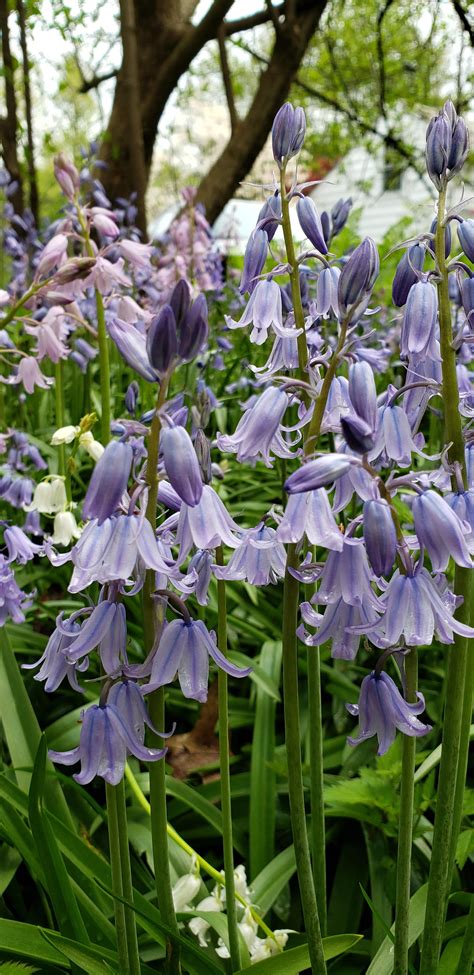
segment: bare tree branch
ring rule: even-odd
[[[236,33],[240,33],[269,22],[269,20],[278,21],[281,16],[287,12],[288,3],[286,1],[276,5],[271,4],[273,15],[271,15],[268,8],[260,10],[251,15],[231,20],[225,22],[226,35],[230,36]],[[297,13],[301,13],[311,8],[314,4],[314,0],[296,0],[295,8]]]
[[[452,0],[453,7],[461,23],[464,30],[469,36],[471,46],[474,48],[474,26],[469,19],[468,14],[460,0]]]
[[[118,69],[111,69],[110,71],[105,73],[102,75],[94,75],[90,80],[84,79],[79,89],[79,93],[86,93],[99,87],[102,83],[115,77],[118,75]]]
[[[218,42],[221,71],[226,98],[228,107],[231,129],[233,133],[239,120],[236,109],[230,69],[227,54],[225,39],[225,28],[223,23],[218,32]]]

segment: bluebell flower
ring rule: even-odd
[[[316,490],[290,495],[288,500],[283,517],[277,529],[277,536],[283,543],[298,543],[305,535],[311,545],[317,545],[329,549],[342,550],[343,542],[343,536],[336,523],[325,489],[320,488]]]
[[[126,719],[116,706],[107,704],[103,706],[93,705],[84,713],[79,746],[71,750],[63,752],[49,750],[48,755],[53,762],[64,765],[73,765],[81,761],[81,772],[73,776],[76,782],[82,785],[89,784],[96,776],[100,776],[111,785],[117,785],[123,777],[125,765],[129,753],[143,762],[157,761],[163,758],[167,749],[151,749],[144,746],[142,736],[135,728],[131,729],[131,715]]]
[[[338,300],[340,316],[345,317],[349,316],[351,323],[355,323],[363,314],[367,308],[370,300],[372,289],[379,272],[380,264],[377,248],[372,238],[366,237],[352,253],[344,266],[338,281]]]
[[[88,667],[89,662],[87,658],[79,664],[69,661],[66,655],[66,651],[78,634],[81,626],[72,619],[65,622],[60,630],[57,626],[49,639],[45,649],[39,660],[32,664],[22,664],[23,669],[33,669],[40,667],[39,672],[33,676],[36,681],[45,682],[44,690],[49,693],[54,692],[59,686],[66,677],[70,685],[77,692],[84,693],[77,680],[77,672],[85,671]]]
[[[311,491],[331,484],[349,471],[352,463],[357,463],[356,459],[340,453],[328,453],[306,463],[289,476],[284,486],[287,493],[292,494]]]
[[[106,324],[108,332],[126,363],[139,375],[149,382],[156,382],[156,375],[149,362],[146,345],[146,336],[133,325],[116,318]]]
[[[226,566],[213,565],[213,573],[218,579],[233,580],[245,580],[252,585],[259,586],[264,586],[275,583],[280,579],[284,577],[286,564],[286,552],[274,529],[263,524],[248,531],[243,538],[240,546],[235,550]]]
[[[173,310],[170,305],[164,305],[160,310],[159,314],[152,319],[146,336],[146,350],[151,368],[155,371],[155,376],[161,379],[167,374],[176,362],[178,355],[178,339],[176,322]]]
[[[253,344],[261,345],[266,341],[270,327],[278,336],[288,338],[296,337],[301,333],[294,328],[284,327],[282,316],[282,291],[276,282],[269,277],[258,282],[253,290],[246,307],[240,319],[236,322],[231,316],[225,315],[226,326],[231,330],[244,327],[252,324],[252,330],[250,334],[250,339]]]
[[[4,541],[7,547],[7,561],[11,562],[15,561],[22,565],[33,559],[36,554],[44,554],[43,546],[31,542],[22,529],[17,526],[10,526],[4,530]]]
[[[457,232],[460,244],[464,253],[472,263],[474,259],[474,219],[468,219],[466,220],[461,220],[457,226]]]
[[[153,658],[149,684],[142,685],[142,692],[146,694],[173,681],[177,673],[182,692],[185,697],[203,702],[207,700],[209,669],[209,655],[216,664],[230,676],[243,678],[250,673],[251,668],[240,668],[232,664],[218,649],[214,633],[208,631],[202,620],[187,620],[175,619],[166,625]]]
[[[95,466],[83,505],[83,515],[85,519],[97,519],[98,526],[115,513],[126,490],[130,474],[133,457],[132,447],[128,444],[112,440],[107,446]]]
[[[179,515],[176,536],[176,544],[179,548],[179,556],[178,565],[182,564],[194,544],[197,549],[212,549],[222,544],[232,548],[238,548],[242,531],[229,514],[224,504],[211,485],[204,485],[201,500],[197,506],[190,507],[183,503]]]
[[[359,538],[343,536],[343,545],[341,551],[333,550],[329,552],[321,573],[320,584],[317,594],[314,598],[318,603],[333,603],[342,598],[347,605],[363,605],[366,609],[370,607],[377,612],[381,612],[382,606],[371,585],[373,578],[367,557],[363,540]]]
[[[254,464],[257,460],[262,460],[268,468],[272,466],[271,452],[280,457],[293,457],[292,453],[287,446],[280,432],[280,425],[289,403],[288,394],[278,387],[268,387],[261,396],[257,398],[251,407],[246,409],[237,426],[233,435],[218,434],[217,445],[224,452],[236,454],[239,461],[247,461]]]
[[[161,434],[160,446],[167,476],[172,486],[182,500],[187,504],[192,507],[199,503],[202,495],[202,478],[198,459],[191,439],[184,427],[180,426],[164,427]]]
[[[363,526],[364,540],[368,558],[374,572],[377,577],[388,575],[392,569],[396,557],[397,545],[397,538],[391,510],[386,500],[380,499],[373,499],[365,502],[363,510]]]
[[[426,548],[430,557],[434,572],[442,572],[446,569],[451,556],[458,565],[469,567],[473,565],[465,538],[466,533],[463,523],[452,508],[444,498],[431,489],[413,498],[412,507],[415,528],[420,544]]]
[[[258,277],[262,271],[267,257],[268,249],[268,236],[264,230],[257,228],[252,233],[248,240],[245,252],[243,270],[239,289],[241,294],[247,292],[251,292],[255,289]]]
[[[267,234],[268,240],[272,240],[278,228],[281,218],[282,210],[280,193],[277,189],[264,203],[259,213],[257,221],[257,225],[260,229],[264,229]]]
[[[318,316],[325,318],[331,313],[337,317],[339,316],[338,293],[338,283],[340,275],[340,269],[336,267],[328,267],[322,269],[318,275],[317,284],[316,311]]]
[[[378,739],[378,755],[383,755],[394,741],[397,729],[408,736],[423,736],[431,730],[431,726],[424,724],[416,717],[426,709],[423,694],[417,692],[417,703],[410,703],[404,700],[393,680],[385,673],[378,674],[373,670],[362,682],[358,705],[346,704],[347,709],[351,715],[359,718],[358,737],[348,737],[348,744],[355,745],[376,735]]]
[[[307,646],[319,646],[331,640],[331,656],[336,659],[353,660],[356,656],[360,641],[360,632],[365,632],[366,628],[376,622],[379,617],[373,608],[359,603],[352,605],[345,603],[342,597],[327,605],[324,614],[319,614],[309,602],[302,603],[300,607],[301,614],[304,622],[313,627],[317,627],[317,632],[313,634],[308,633],[302,623],[298,628],[297,633],[300,640]]]
[[[416,243],[408,249],[401,259],[397,267],[393,281],[392,288],[392,298],[393,302],[396,307],[401,307],[406,303],[411,287],[419,281],[416,271],[423,271],[426,254],[426,248],[424,244],[420,243]]]
[[[76,635],[64,651],[66,657],[69,662],[75,663],[93,650],[98,647],[103,671],[109,676],[115,676],[120,670],[123,664],[127,664],[126,645],[127,636],[126,623],[126,612],[123,603],[117,603],[104,599],[95,606],[80,627]],[[59,630],[65,632],[69,631],[72,620],[76,623],[85,612],[79,609],[68,621],[63,621],[61,613],[58,618],[57,625]]]
[[[471,488],[466,491],[460,491],[451,493],[445,496],[445,500],[460,520],[460,521],[469,526],[470,530],[469,534],[474,534],[474,490]]]
[[[311,197],[307,196],[298,199],[296,208],[299,224],[304,234],[316,250],[321,254],[327,254],[328,250],[319,214],[315,205]]]
[[[415,569],[403,576],[397,568],[380,600],[384,613],[379,620],[370,625],[352,627],[353,632],[367,634],[372,643],[381,648],[393,647],[402,642],[409,646],[430,646],[435,634],[441,643],[449,644],[454,642],[454,633],[467,637],[474,637],[474,629],[453,617],[453,603],[452,596],[447,589],[440,590],[426,568],[419,563]]]
[[[295,109],[290,103],[285,103],[276,114],[272,128],[272,140],[273,156],[281,170],[287,161],[299,152],[303,143],[306,129],[306,119],[303,109],[299,107]]]
[[[401,333],[400,351],[402,356],[407,357],[416,354],[421,357],[435,358],[436,348],[435,344],[438,308],[437,293],[435,287],[428,279],[417,281],[410,289],[406,303]]]
[[[4,556],[0,554],[0,627],[4,626],[7,620],[11,618],[14,623],[23,623],[25,618],[24,611],[29,605],[29,598],[25,592],[21,590],[16,582],[14,574],[10,566]]]

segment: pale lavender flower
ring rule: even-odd
[[[427,357],[436,358],[435,347],[436,330],[438,306],[436,289],[430,280],[419,280],[410,288],[406,304],[401,333],[400,351],[402,356],[407,357],[415,354],[421,358]]]
[[[25,620],[24,609],[28,608],[29,604],[27,594],[19,588],[16,582],[14,574],[11,568],[8,564],[4,556],[0,554],[0,627],[4,626],[10,617],[14,623],[21,623]]]
[[[338,296],[338,285],[340,274],[340,269],[336,267],[328,267],[322,269],[318,276],[317,285],[316,313],[326,319],[331,312],[337,317],[339,315]]]
[[[243,678],[250,673],[251,668],[240,668],[232,664],[218,649],[214,632],[209,632],[202,621],[189,619],[187,620],[175,619],[166,625],[153,658],[149,684],[142,685],[142,692],[146,694],[173,681],[177,673],[182,692],[185,697],[203,702],[207,700],[209,671],[209,655],[216,664],[230,676]]]
[[[128,444],[116,441],[111,441],[95,466],[83,505],[83,516],[87,519],[97,519],[98,526],[115,513],[126,490],[130,474],[133,457],[132,447]]]
[[[325,489],[321,488],[316,490],[290,495],[283,518],[277,529],[277,536],[283,543],[298,543],[305,535],[311,545],[318,545],[328,549],[342,550],[343,542],[343,537],[336,523]]]
[[[72,776],[79,784],[85,785],[91,782],[96,776],[100,776],[111,785],[117,785],[123,777],[126,760],[129,753],[143,762],[156,761],[162,759],[166,753],[166,749],[151,749],[144,746],[142,736],[130,728],[130,717],[126,721],[116,706],[107,704],[103,706],[93,705],[84,713],[79,746],[69,751],[61,752],[49,750],[49,758],[57,764],[72,765],[81,762],[81,772]]]
[[[360,631],[365,632],[365,627],[375,623],[378,619],[377,613],[370,606],[366,607],[360,604],[349,605],[341,598],[335,602],[327,605],[324,614],[320,614],[314,610],[309,602],[302,603],[300,607],[302,617],[305,623],[318,628],[315,634],[308,633],[302,623],[298,628],[297,633],[300,640],[307,646],[319,646],[331,640],[331,656],[336,659],[353,660],[356,656],[360,641]],[[356,627],[360,628],[355,632]]]
[[[17,562],[22,565],[33,559],[36,554],[43,554],[43,547],[32,542],[18,526],[11,526],[5,529],[4,536],[4,541],[7,547],[7,562]]]
[[[134,325],[116,318],[107,324],[108,333],[116,345],[120,353],[128,365],[143,378],[150,382],[156,382],[156,375],[149,362],[146,345],[146,337]]]
[[[401,307],[406,303],[411,287],[419,281],[416,271],[423,271],[426,254],[426,248],[424,244],[420,243],[416,243],[410,247],[401,259],[397,267],[392,286],[392,299],[395,306]]]
[[[290,103],[285,103],[276,114],[272,128],[272,140],[273,156],[281,170],[287,161],[298,153],[303,143],[306,129],[306,121],[303,109],[299,107],[295,109]]]
[[[380,620],[364,627],[354,626],[353,632],[367,634],[375,645],[383,648],[395,646],[401,641],[410,646],[431,646],[435,633],[439,642],[449,644],[454,642],[453,633],[468,637],[474,637],[474,629],[454,618],[452,614],[453,608],[446,593],[441,594],[427,569],[419,563],[415,570],[403,576],[397,569],[379,600],[385,611]]]
[[[253,291],[256,285],[258,277],[263,269],[267,257],[268,249],[268,237],[266,233],[263,229],[256,228],[252,233],[248,240],[244,257],[244,265],[239,290],[241,294]]]
[[[126,625],[126,614],[124,604],[102,600],[92,610],[80,627],[72,642],[70,642],[65,653],[68,662],[75,663],[98,647],[103,671],[109,676],[114,676],[119,672],[123,664],[127,664],[126,645],[127,634]],[[63,621],[61,613],[57,619],[57,628],[62,631],[70,629],[71,619],[76,624],[85,611],[79,609],[68,621]]]
[[[213,573],[218,579],[233,580],[245,580],[252,585],[259,586],[264,586],[275,583],[285,575],[286,555],[283,544],[279,541],[275,530],[263,524],[246,532],[241,544],[234,552],[226,566],[213,565]]]
[[[363,522],[364,540],[367,553],[371,566],[376,576],[387,576],[393,567],[396,556],[397,546],[397,538],[391,510],[386,500],[380,499],[372,499],[364,502],[363,515]]]
[[[413,498],[412,507],[415,529],[419,542],[428,550],[434,572],[443,572],[447,567],[450,556],[459,565],[469,568],[473,565],[465,539],[466,531],[463,523],[452,508],[444,498],[431,489]]]
[[[6,377],[0,376],[0,381],[10,385],[22,383],[27,393],[32,394],[36,386],[43,389],[48,389],[54,382],[53,378],[45,376],[41,371],[35,358],[28,356],[23,356],[20,361],[15,372]]]
[[[253,327],[249,339],[255,344],[260,345],[264,343],[268,336],[268,332],[271,327],[278,336],[289,339],[298,337],[300,330],[283,326],[282,311],[282,295],[280,287],[273,279],[269,278],[258,282],[253,290],[246,307],[239,321],[235,321],[231,316],[225,316],[226,325],[230,330],[245,327],[251,324]]]
[[[218,434],[217,441],[218,447],[224,452],[236,454],[238,462],[247,461],[254,463],[258,460],[262,460],[267,467],[272,467],[270,452],[274,453],[278,456],[292,457],[292,453],[287,447],[280,433],[280,425],[289,403],[288,394],[278,387],[268,387],[252,406],[246,409],[238,424],[234,434],[230,435]]]
[[[50,637],[41,658],[33,664],[23,664],[23,669],[33,669],[40,667],[38,673],[34,675],[35,681],[44,682],[44,690],[49,693],[54,692],[61,684],[65,677],[74,691],[84,693],[78,682],[77,673],[87,670],[89,664],[88,657],[79,664],[68,660],[66,653],[68,646],[73,642],[80,630],[79,624],[72,618],[63,624],[62,629],[56,628]]]
[[[299,198],[296,209],[300,226],[304,234],[320,254],[327,254],[328,250],[324,235],[321,219],[314,203],[310,196]]]
[[[139,242],[125,238],[120,240],[117,245],[123,257],[131,263],[134,267],[147,269],[150,268],[150,263],[153,252],[153,244],[143,244]]]
[[[350,470],[352,464],[359,462],[354,458],[336,453],[328,453],[304,464],[287,479],[284,486],[287,493],[292,494],[311,491],[331,484]]]
[[[431,726],[424,724],[416,717],[426,709],[423,694],[417,692],[417,703],[410,703],[404,700],[394,682],[386,673],[373,672],[363,679],[358,705],[346,704],[347,709],[351,715],[359,718],[358,737],[348,737],[348,744],[355,745],[376,735],[379,745],[377,755],[383,755],[393,743],[397,729],[408,736],[423,736],[431,730]]]
[[[383,607],[378,597],[374,593],[371,584],[373,578],[367,557],[363,540],[345,535],[343,539],[342,549],[329,551],[320,576],[321,582],[315,600],[319,603],[333,603],[342,598],[346,604],[363,606],[367,609],[371,608],[380,613]]]
[[[223,544],[231,548],[238,548],[242,531],[229,514],[221,499],[210,485],[203,485],[202,497],[198,505],[191,507],[183,503],[179,515],[176,538],[176,544],[180,549],[179,564],[183,562],[194,544],[199,549],[211,549]]]
[[[203,484],[197,455],[190,437],[186,430],[181,426],[174,426],[162,429],[160,444],[166,473],[172,486],[182,500],[192,508],[201,501]]]
[[[48,242],[41,253],[36,270],[36,276],[47,275],[56,267],[60,266],[66,259],[68,243],[68,238],[66,234],[60,233],[53,236]]]

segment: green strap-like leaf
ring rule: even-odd
[[[426,884],[417,890],[410,900],[409,931],[409,947],[413,944],[421,934],[423,929],[425,915],[427,891],[428,885]],[[391,975],[393,968],[393,945],[391,937],[386,937],[380,947],[373,959],[367,971],[367,975]],[[391,936],[394,936],[395,926],[394,924],[391,929]]]
[[[310,968],[310,958],[307,944],[288,950],[240,970],[236,975],[297,975],[302,971]],[[323,944],[324,956],[326,961],[346,952],[363,938],[359,934],[342,934],[323,938]]]

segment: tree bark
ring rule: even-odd
[[[246,117],[237,124],[224,150],[202,181],[198,189],[197,200],[205,205],[208,220],[213,223],[240,183],[248,173],[264,145],[276,112],[287,96],[292,82],[296,75],[305,52],[328,0],[316,0],[309,11],[298,13],[279,25],[272,54],[267,67],[262,73],[256,94]]]
[[[29,205],[37,227],[39,223],[39,199],[35,161],[31,94],[30,77],[30,68],[28,54],[25,10],[23,0],[16,1],[20,34],[20,43],[22,52],[23,72],[23,81],[27,135],[27,165],[29,189]]]
[[[127,106],[126,116],[128,121],[130,170],[128,176],[130,183],[137,195],[137,226],[146,237],[146,208],[145,203],[146,181],[146,171],[144,154],[143,135],[141,121],[141,107],[140,86],[138,70],[137,44],[134,7],[133,0],[120,0],[121,33],[123,52],[123,62],[118,84],[124,88],[123,98]]]
[[[6,113],[0,120],[0,132],[2,147],[2,154],[5,166],[13,180],[19,184],[16,191],[10,198],[16,213],[22,214],[24,206],[23,199],[22,181],[17,149],[17,137],[18,129],[17,110],[14,83],[14,75],[13,60],[10,47],[8,16],[9,12],[7,0],[0,0],[0,29],[2,45],[2,54],[4,73]]]

